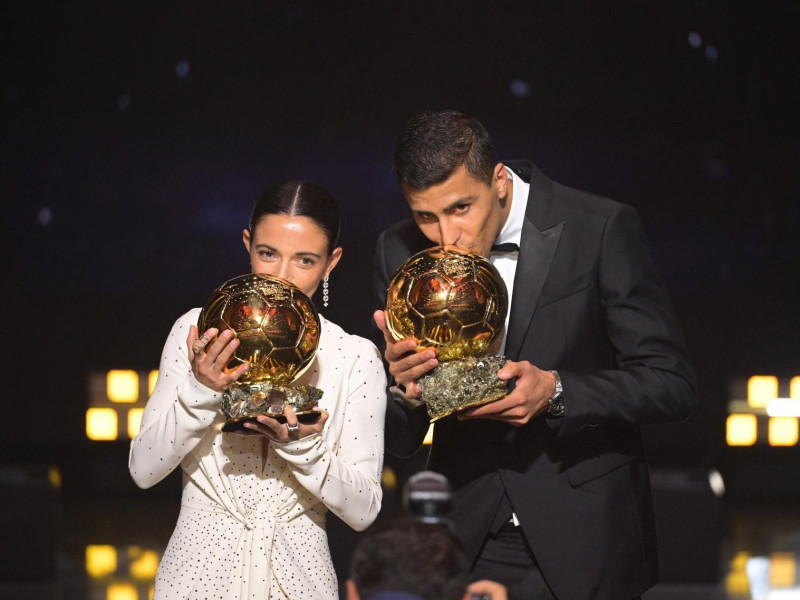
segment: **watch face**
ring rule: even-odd
[[[560,396],[551,400],[548,404],[547,413],[551,416],[556,417],[562,417],[565,411],[565,407],[563,397]]]

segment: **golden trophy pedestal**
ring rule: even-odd
[[[245,422],[264,415],[284,421],[283,411],[286,405],[291,405],[301,422],[311,422],[319,416],[319,411],[314,409],[324,392],[311,385],[291,385],[311,364],[318,348],[320,333],[319,317],[311,300],[294,285],[280,278],[257,274],[250,274],[237,277],[225,283],[215,290],[201,312],[198,322],[198,329],[201,334],[212,326],[220,332],[230,328],[241,344],[227,365],[230,369],[246,362],[250,364],[249,371],[224,392],[221,410],[227,419],[222,431],[234,431],[242,428]]]
[[[419,341],[418,349],[437,348],[440,365],[419,380],[429,416],[434,421],[464,409],[485,404],[507,395],[507,382],[500,380],[496,373],[508,361],[503,357],[487,354],[492,343],[502,333],[508,306],[508,294],[500,273],[486,258],[468,253],[454,246],[436,246],[413,255],[398,270],[389,284],[386,307],[387,326],[395,339],[415,338]]]

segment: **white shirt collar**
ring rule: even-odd
[[[521,242],[521,235],[526,211],[530,185],[524,181],[510,169],[506,167],[507,172],[513,183],[513,187],[510,212],[506,221],[500,233],[496,239],[494,244],[509,243],[514,243],[519,246]]]

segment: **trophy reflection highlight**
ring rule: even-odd
[[[396,340],[412,337],[419,341],[418,349],[432,347],[438,350],[439,366],[418,381],[432,422],[458,411],[502,398],[507,394],[507,383],[499,379],[496,372],[508,361],[504,357],[486,354],[503,329],[508,308],[508,295],[505,284],[496,268],[484,257],[468,253],[454,246],[436,246],[413,255],[401,266],[388,285],[386,310],[387,326]]]
[[[215,290],[202,310],[198,322],[198,329],[201,333],[214,326],[220,332],[230,328],[241,343],[227,366],[233,368],[245,362],[250,362],[250,369],[224,392],[221,410],[227,419],[222,431],[234,431],[242,428],[246,422],[264,414],[284,422],[283,410],[287,404],[292,406],[300,421],[309,423],[320,415],[313,409],[324,392],[311,385],[292,385],[312,363],[318,347],[320,335],[320,323],[318,314],[311,300],[294,285],[280,278],[259,274],[248,274],[231,279]]]

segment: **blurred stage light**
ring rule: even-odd
[[[776,398],[768,402],[766,409],[767,415],[771,417],[800,417],[800,399],[792,398]]]
[[[136,587],[131,584],[125,583],[117,583],[108,585],[107,594],[107,600],[139,600],[139,595]]]
[[[189,76],[190,70],[190,63],[186,60],[180,60],[176,65],[175,69],[175,73],[177,77],[183,79]]]
[[[111,402],[124,403],[132,403],[137,401],[139,397],[139,377],[137,372],[132,370],[110,370],[107,375],[107,397]]]
[[[749,553],[745,552],[739,552],[731,561],[730,566],[730,570],[726,578],[726,589],[729,594],[735,597],[748,597],[750,589],[746,570],[746,566],[749,559]]]
[[[155,578],[159,562],[159,556],[157,552],[150,550],[143,550],[136,546],[128,548],[128,555],[130,563],[129,570],[131,576],[137,579],[146,579],[151,580]]]
[[[148,396],[152,395],[156,385],[158,377],[158,370],[151,370],[148,375]]]
[[[130,95],[127,94],[123,94],[118,97],[117,102],[117,108],[121,111],[126,111],[132,106],[132,101]]]
[[[798,440],[798,419],[793,417],[777,417],[769,419],[769,427],[768,432],[769,444],[772,446],[793,446],[797,444]]]
[[[707,45],[705,48],[704,53],[706,57],[709,62],[715,62],[718,58],[718,51],[716,47],[712,45]]]
[[[88,438],[95,441],[110,441],[117,439],[118,425],[117,411],[112,408],[89,408],[86,413],[86,433]]]
[[[52,220],[52,210],[48,207],[44,207],[39,210],[38,215],[38,220],[41,226],[45,226],[49,225]]]
[[[117,553],[115,547],[110,545],[90,545],[86,547],[85,555],[86,563],[86,571],[89,576],[93,578],[101,578],[109,575],[115,572],[117,567]]]
[[[518,98],[526,98],[530,96],[532,91],[531,85],[527,81],[518,78],[511,81],[510,86],[510,90],[513,95]]]
[[[766,407],[769,401],[778,397],[778,378],[774,376],[753,376],[749,378],[747,386],[748,404],[752,407]]]
[[[158,375],[156,370],[138,372],[134,370],[124,369],[115,369],[103,372],[90,372],[88,376],[88,403],[91,413],[87,413],[87,436],[94,440],[131,440],[138,432],[146,402],[156,383]],[[92,420],[91,435],[89,425],[90,417]],[[115,416],[112,420],[112,412]]]
[[[382,474],[381,481],[383,487],[388,490],[395,490],[397,486],[397,477],[394,471],[391,467],[385,466]]]
[[[790,392],[789,394],[790,398],[800,400],[800,376],[795,376],[790,381]]]
[[[699,48],[702,44],[702,36],[697,32],[693,31],[688,34],[688,41],[689,45],[693,48]]]
[[[790,552],[778,552],[770,555],[770,561],[769,582],[771,588],[791,588],[797,583],[796,572],[796,562],[795,555]]]
[[[133,408],[128,411],[127,426],[127,430],[129,438],[132,439],[137,435],[140,429],[144,409],[140,408]]]
[[[50,466],[48,469],[48,479],[52,487],[56,490],[61,489],[62,483],[62,478],[60,470],[55,466]]]
[[[743,414],[734,414],[727,417],[726,430],[726,439],[729,446],[749,446],[754,445],[757,439],[757,418],[755,415]]]
[[[718,470],[714,469],[708,473],[709,486],[716,497],[723,497],[725,493],[725,487],[724,480],[721,474]]]

